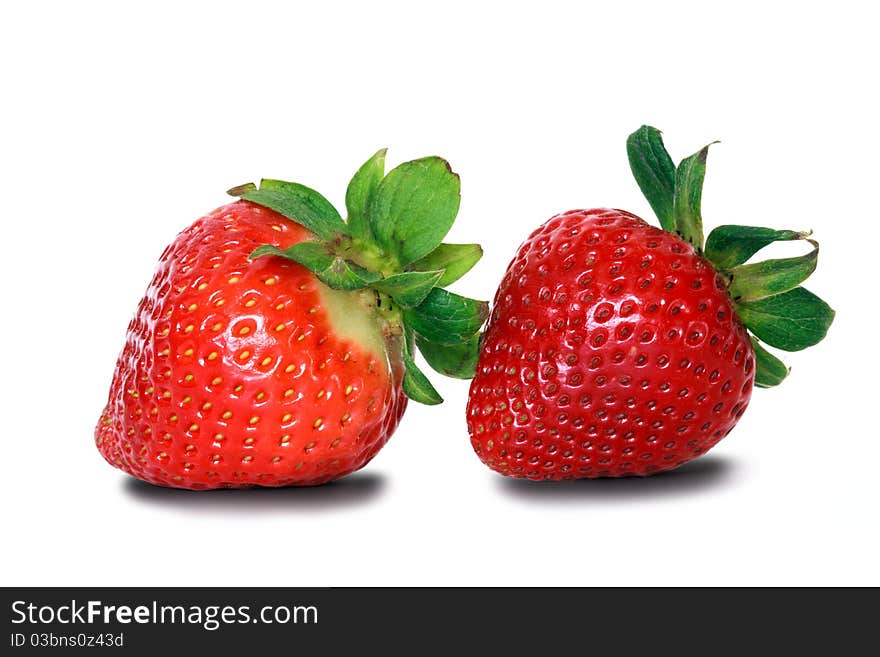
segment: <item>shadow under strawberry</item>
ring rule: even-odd
[[[354,473],[348,477],[322,485],[309,487],[267,487],[216,489],[198,492],[179,488],[159,487],[137,478],[126,478],[122,485],[123,492],[131,499],[137,502],[193,514],[216,513],[225,515],[236,513],[251,515],[255,513],[285,511],[294,513],[303,512],[322,512],[358,506],[379,500],[383,497],[386,486],[385,476],[374,473]]]
[[[684,494],[690,495],[718,487],[735,479],[736,462],[724,457],[711,455],[687,463],[676,469],[662,472],[649,477],[631,476],[627,477],[534,482],[530,480],[504,477],[497,481],[498,489],[512,496],[531,502],[546,502],[557,504],[561,501],[608,501],[612,502],[646,500],[654,500]]]

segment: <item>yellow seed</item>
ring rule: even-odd
[[[158,458],[163,459],[168,458],[168,456],[166,452],[163,451],[158,454]]]
[[[282,303],[277,304],[275,307],[276,310],[280,310],[284,309],[285,305],[286,304],[282,302]]]
[[[221,433],[217,433],[213,436],[213,440],[218,442],[223,440],[225,436]]]
[[[175,422],[178,420],[178,416],[176,414],[169,416],[169,422]]]
[[[343,359],[343,361],[347,361],[350,359],[351,355],[348,351],[344,356]]]
[[[194,328],[194,325],[190,324],[191,325],[187,325],[184,330],[184,333],[188,334],[192,332]]]
[[[190,425],[189,430],[191,432],[197,431],[199,427],[198,426],[198,425],[194,423],[195,424]]]
[[[289,444],[290,440],[290,436],[288,433],[281,437],[280,444],[282,446],[286,446]]]
[[[227,410],[221,416],[222,419],[228,419],[232,417],[232,412]]]
[[[257,302],[253,299],[251,299],[244,303],[245,307],[251,307],[255,305],[256,303]]]
[[[176,475],[171,478],[176,482],[178,482],[182,480],[182,478],[180,475]]]
[[[194,378],[195,377],[191,374],[187,374],[186,376],[185,374],[184,380],[187,382],[191,382]]]
[[[239,331],[239,335],[245,335],[249,333],[251,329],[247,326],[243,326]]]
[[[261,366],[265,366],[269,365],[272,361],[272,357],[271,357],[266,356],[261,362]]]
[[[347,396],[352,392],[353,388],[353,386],[351,385],[347,385],[344,392],[345,396]]]
[[[265,396],[265,392],[261,391],[257,393],[257,395],[255,397],[257,401],[260,401],[264,399],[266,395]]]
[[[248,350],[244,350],[238,355],[239,360],[247,360],[247,359],[250,355],[250,351]]]
[[[210,402],[206,402],[202,405],[201,409],[204,411],[206,411],[210,409],[212,405],[212,403]]]
[[[254,458],[250,455],[248,455],[242,458],[242,462],[246,463],[250,463],[253,459]]]
[[[192,464],[193,463],[185,462],[183,465],[184,469],[187,470],[191,469],[193,467]]]
[[[207,360],[214,360],[218,358],[218,352],[214,351],[207,355]]]
[[[276,278],[274,277],[269,277],[265,282],[265,284],[270,286],[275,284],[276,282]]]
[[[160,352],[160,355],[164,356],[168,356],[170,353],[170,349],[168,348],[166,348]]]
[[[278,324],[275,328],[275,330],[279,332],[285,329],[285,324],[281,323],[282,324]]]
[[[281,459],[281,457],[279,456],[275,456],[272,460],[273,463],[278,463]]]
[[[315,441],[311,441],[305,446],[304,451],[308,452],[309,451],[315,447],[316,443]]]
[[[221,377],[215,377],[211,382],[212,385],[216,386],[223,382]]]
[[[243,390],[243,384],[237,384],[233,389],[234,392],[239,393]]]
[[[320,418],[317,418],[313,424],[313,428],[317,428],[321,426],[323,422],[323,419],[319,417]]]
[[[169,334],[170,330],[169,328],[165,328],[158,333],[159,336],[166,336]]]
[[[348,412],[345,412],[341,418],[342,423],[343,422],[347,421],[350,417],[350,413]]]
[[[271,228],[274,230],[280,232],[282,232],[282,230],[281,226],[272,224]]]
[[[197,304],[193,303],[189,305],[187,309],[190,312],[192,312],[198,308]]]
[[[212,326],[212,330],[214,331],[218,331],[222,329],[222,324],[221,322],[217,322]]]
[[[208,287],[208,284],[203,282],[196,288],[201,291]]]
[[[249,425],[254,425],[258,423],[259,421],[259,417],[257,416],[252,416],[249,420]]]
[[[305,337],[305,334],[300,334],[297,339],[298,341],[302,341]]]
[[[289,388],[291,389],[287,389],[284,393],[284,397],[289,397],[293,395],[295,391],[294,390],[293,388]]]
[[[282,423],[286,423],[290,421],[292,418],[292,414],[288,413],[289,414],[285,414],[282,418]]]
[[[252,438],[248,438],[244,440],[244,444],[248,446],[253,445],[254,441],[254,439]]]
[[[185,396],[181,402],[183,404],[188,404],[192,400],[191,396]]]
[[[149,395],[153,393],[154,391],[154,389],[152,385],[145,390],[145,394]]]
[[[299,470],[300,469],[304,466],[304,462],[300,461],[295,467],[295,469]]]
[[[228,279],[228,283],[231,284],[237,283],[240,280],[238,276],[233,276]]]
[[[332,448],[337,446],[340,442],[341,440],[340,438],[336,438],[330,443],[330,447]]]
[[[194,352],[195,351],[191,348],[188,349],[184,351],[184,353],[185,356],[192,356]]]
[[[317,308],[313,307],[308,310],[308,312],[311,314],[313,314],[317,312]]]
[[[191,452],[196,450],[195,445],[191,444],[187,444],[185,448],[186,453],[187,452]]]
[[[218,307],[219,307],[225,304],[225,299],[221,298],[215,302],[215,306]]]
[[[317,394],[317,398],[320,399],[325,395],[325,391],[324,390],[320,390]]]
[[[292,364],[291,364],[287,366],[284,371],[287,373],[293,372],[295,368],[296,367]]]
[[[217,454],[213,454],[211,458],[213,463],[215,463],[215,464],[220,462],[222,458],[221,455]]]

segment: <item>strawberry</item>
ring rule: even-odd
[[[795,352],[823,339],[835,315],[826,303],[799,285],[816,267],[818,244],[807,255],[746,264],[757,251],[777,240],[807,240],[807,232],[721,225],[703,243],[700,201],[708,146],[674,167],[657,130],[645,125],[628,139],[628,154],[635,178],[661,221],[662,230],[625,211],[610,209],[576,210],[554,216],[529,236],[510,264],[495,297],[470,391],[467,409],[468,431],[477,456],[489,467],[511,477],[546,480],[645,475],[672,469],[708,451],[731,431],[746,410],[754,386],[767,387],[779,384],[789,370],[760,343]]]
[[[366,465],[396,429],[409,399],[433,405],[443,400],[413,360],[416,346],[432,366],[450,376],[471,377],[476,359],[476,338],[489,306],[442,289],[472,268],[482,253],[478,245],[441,244],[459,209],[459,179],[441,158],[410,161],[384,175],[384,149],[365,163],[352,180],[346,196],[347,222],[318,192],[297,184],[268,179],[229,190],[242,199],[214,210],[185,229],[167,249],[131,323],[95,435],[97,447],[107,461],[134,476],[159,485],[193,489],[255,486],[313,485],[339,478]]]

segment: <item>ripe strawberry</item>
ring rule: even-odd
[[[458,210],[458,179],[438,157],[403,164],[384,177],[384,151],[380,151],[356,173],[347,193],[347,224],[320,194],[297,184],[266,180],[229,191],[243,199],[217,209],[185,229],[167,249],[132,322],[112,382],[109,399],[96,430],[96,445],[107,461],[134,476],[159,485],[195,489],[254,486],[314,485],[347,475],[368,463],[394,432],[410,398],[431,404],[443,401],[411,359],[415,342],[438,369],[453,376],[470,376],[477,352],[474,338],[486,315],[486,305],[441,289],[464,273],[481,257],[479,246],[440,244]],[[457,365],[435,351],[459,355]],[[423,323],[433,325],[433,331],[415,332]]]
[[[815,268],[819,246],[805,256],[744,265],[757,250],[777,240],[806,239],[806,233],[724,225],[711,233],[704,252],[699,204],[708,146],[674,168],[657,130],[646,126],[629,137],[628,149],[634,174],[666,230],[653,227],[626,211],[605,209],[571,211],[553,217],[530,235],[511,262],[498,290],[470,390],[467,414],[471,442],[480,459],[495,471],[514,477],[551,480],[649,474],[672,469],[707,451],[731,431],[747,407],[754,384],[765,388],[780,383],[789,371],[747,331],[773,346],[794,352],[822,340],[833,318],[833,310],[799,285]]]

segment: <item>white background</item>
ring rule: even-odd
[[[877,40],[867,3],[694,3],[565,3],[537,2],[203,3],[7,3],[0,18],[0,175],[3,227],[0,403],[2,407],[0,583],[7,585],[387,585],[880,584],[878,529],[878,376],[876,259],[878,215]],[[672,474],[649,479],[542,485],[508,481],[484,467],[473,454],[464,425],[467,383],[440,379],[443,407],[411,407],[393,440],[364,471],[323,488],[197,494],[140,486],[99,458],[92,437],[127,323],[165,245],[192,220],[226,201],[225,188],[264,176],[295,180],[320,189],[341,208],[348,176],[378,147],[390,146],[390,164],[434,153],[447,157],[463,179],[462,212],[449,240],[482,242],[487,256],[455,290],[489,299],[518,243],[551,214],[576,207],[613,206],[651,215],[627,169],[624,137],[644,122],[659,126],[676,160],[714,139],[704,193],[704,221],[814,230],[823,247],[819,271],[808,284],[839,311],[826,344],[786,357],[794,372],[781,388],[758,392],[736,431],[707,456]]]

